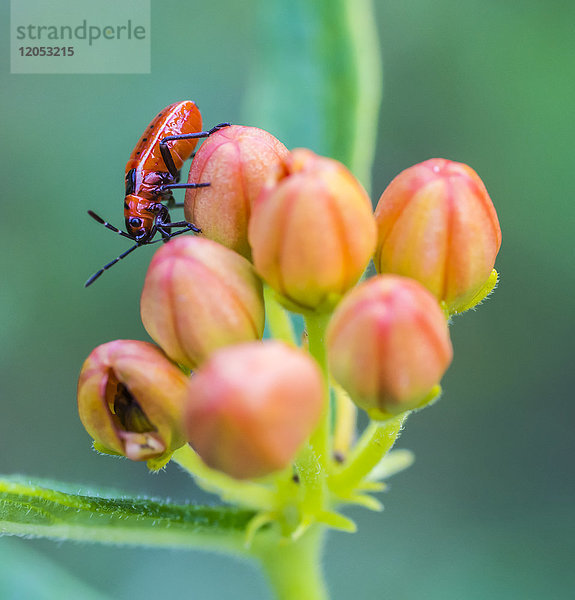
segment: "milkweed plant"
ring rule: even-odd
[[[98,452],[145,462],[152,472],[177,464],[203,489],[222,499],[215,506],[180,505],[143,499],[86,497],[7,479],[0,481],[0,521],[1,533],[107,543],[217,550],[260,562],[278,599],[328,599],[320,562],[328,530],[355,532],[357,526],[345,513],[350,504],[378,511],[386,478],[411,465],[411,452],[392,449],[410,414],[436,402],[441,392],[440,383],[453,358],[448,326],[454,317],[478,305],[495,287],[498,275],[493,268],[502,239],[496,212],[480,177],[466,164],[434,158],[404,169],[383,191],[373,211],[371,199],[356,175],[369,174],[370,155],[353,149],[361,140],[355,133],[346,163],[304,148],[289,150],[281,141],[261,128],[233,125],[215,132],[201,145],[192,163],[188,182],[210,181],[212,186],[186,190],[185,218],[202,229],[201,235],[175,238],[156,251],[145,277],[140,308],[143,325],[155,343],[120,339],[99,345],[85,360],[78,381],[78,413]],[[361,130],[366,111],[375,118],[373,92],[360,86],[376,47],[365,49],[366,38],[349,19],[343,21],[348,48],[364,49],[353,54],[350,77],[356,84],[354,116],[348,120]],[[293,314],[303,316],[304,332],[296,335]],[[358,432],[358,412],[367,413],[368,425]]]

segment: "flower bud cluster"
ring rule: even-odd
[[[202,235],[175,238],[158,250],[149,267],[141,298],[141,318],[148,333],[157,344],[120,340],[97,347],[83,365],[78,390],[80,418],[99,450],[149,462],[152,469],[163,465],[177,449],[189,443],[206,466],[238,479],[259,478],[290,466],[318,429],[329,422],[329,369],[331,377],[370,418],[381,421],[425,405],[438,396],[440,383],[453,355],[446,318],[465,309],[484,296],[493,284],[492,268],[502,240],[496,213],[479,176],[466,165],[439,159],[428,160],[401,173],[382,194],[375,212],[363,187],[342,164],[302,148],[290,152],[270,134],[256,128],[233,126],[218,130],[204,142],[193,161],[189,181],[209,181],[211,186],[187,191],[184,214],[202,228]],[[303,350],[293,344],[263,339],[266,316],[263,287],[269,286],[282,306],[328,327]],[[356,285],[373,257],[378,275]]]

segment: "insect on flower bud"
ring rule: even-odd
[[[251,264],[240,255],[213,241],[196,237],[174,239],[157,251],[148,269],[141,299],[141,319],[149,334],[173,360],[189,368],[195,368],[205,360],[212,351],[229,344],[260,339],[263,334],[265,318],[262,285]]]
[[[312,310],[323,311],[330,310],[345,292],[357,282],[370,259],[376,244],[376,228],[370,201],[364,189],[349,171],[340,162],[319,156],[308,150],[298,149],[287,155],[254,205],[249,227],[249,238],[256,270],[279,295],[291,310],[300,311]]]
[[[173,452],[185,443],[182,419],[183,405],[188,379],[180,369],[170,361],[160,349],[150,343],[127,340],[117,340],[99,346],[89,355],[81,370],[78,386],[78,405],[80,418],[87,431],[94,439],[96,447],[103,452],[122,455],[132,460],[140,461],[148,460],[150,468],[158,469],[166,463]]]
[[[238,479],[261,477],[288,466],[320,420],[323,401],[323,386],[321,374],[315,362],[303,351],[276,341],[264,341],[236,345],[217,351],[190,379],[186,422],[189,441],[207,465]]]
[[[328,361],[333,376],[349,394],[353,401],[375,419],[384,419],[407,410],[423,406],[440,391],[436,387],[452,359],[452,348],[445,316],[434,296],[416,281],[399,276],[383,275],[371,278],[350,292],[335,310],[327,330]]]
[[[375,212],[378,228],[378,243],[374,260],[377,272],[404,275],[418,280],[443,302],[451,313],[460,312],[474,298],[489,279],[501,244],[501,232],[496,212],[483,183],[477,174],[467,165],[443,159],[431,159],[404,170],[395,178],[381,196]]]
[[[207,181],[211,182],[209,187],[188,189],[185,198],[185,218],[200,227],[204,236],[220,243],[249,259],[251,258],[251,250],[248,242],[247,233],[252,204],[259,194],[270,172],[288,152],[287,148],[278,140],[266,131],[253,127],[235,125],[221,129],[210,136],[202,145],[194,157],[188,181],[193,183]]]

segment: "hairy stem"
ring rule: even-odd
[[[350,455],[349,459],[343,468],[333,478],[331,487],[335,491],[352,490],[366,477],[392,447],[398,437],[407,415],[403,414],[380,423],[372,421],[366,429]]]
[[[325,342],[325,331],[330,317],[329,313],[311,313],[305,316],[306,328],[308,336],[308,350],[311,355],[316,361],[322,372],[324,388],[324,410],[322,419],[318,427],[311,437],[310,443],[318,456],[321,467],[325,470],[331,455],[331,442],[330,438],[331,428],[331,418],[329,374],[327,360],[327,350]]]
[[[324,337],[329,315],[313,313],[305,315],[308,338],[308,351],[316,361],[322,373],[324,395],[323,402],[323,412],[318,426],[311,436],[308,444],[300,454],[295,464],[304,494],[303,501],[304,513],[316,516],[324,510],[326,501],[326,481],[328,469],[330,463],[331,447],[330,431],[331,427],[331,416],[329,392],[329,378],[325,342]]]
[[[325,528],[316,524],[295,541],[283,540],[276,544],[267,544],[261,547],[257,554],[261,561],[263,568],[276,595],[277,600],[328,600],[328,594],[321,567],[321,556],[325,534]]]

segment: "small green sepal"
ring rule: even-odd
[[[415,459],[414,453],[406,449],[393,450],[386,454],[370,473],[367,477],[368,482],[380,482],[410,467],[413,463]],[[361,489],[369,490],[364,487],[365,481]]]
[[[149,459],[146,463],[148,469],[152,472],[157,472],[166,466],[171,459],[173,454],[173,452],[169,453],[166,453],[158,457],[153,458]]]
[[[450,312],[449,316],[454,316],[475,308],[488,298],[495,289],[499,281],[499,276],[497,271],[493,269],[488,279],[484,285],[468,303],[458,307]]]
[[[93,441],[93,448],[97,453],[102,454],[113,456],[118,456],[123,457],[123,455],[117,452],[106,447],[95,441]]]

